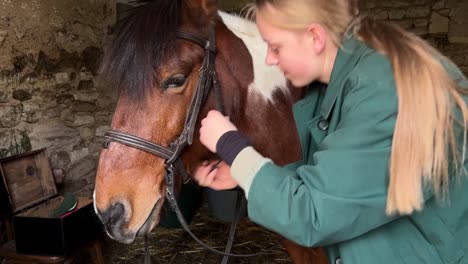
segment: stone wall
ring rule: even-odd
[[[404,1],[396,0],[385,1],[369,0],[361,0],[361,11],[382,20],[389,20],[403,27],[416,33],[427,40],[444,54],[456,63],[468,77],[468,0],[408,0]]]
[[[103,132],[108,128],[114,107],[115,97],[112,92],[104,89],[95,74],[102,52],[102,47],[110,27],[115,21],[115,2],[110,0],[0,0],[0,158],[46,147],[59,184],[63,180],[61,191],[68,191],[88,196],[92,193],[100,141]]]

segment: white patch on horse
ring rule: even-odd
[[[255,24],[251,21],[239,16],[231,15],[221,11],[218,12],[226,26],[238,37],[244,42],[253,60],[254,80],[249,86],[249,92],[253,92],[258,93],[266,99],[271,100],[274,91],[279,88],[288,93],[287,80],[277,66],[270,66],[265,64],[265,58],[267,50],[267,45],[263,40]]]

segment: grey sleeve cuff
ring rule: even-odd
[[[234,160],[231,166],[231,174],[236,181],[237,181],[239,185],[244,191],[247,199],[248,197],[249,189],[257,172],[261,169],[263,165],[269,162],[273,162],[269,159],[264,157],[256,151],[253,147],[250,146],[243,149],[237,156]]]

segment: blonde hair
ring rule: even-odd
[[[442,64],[443,60],[450,62],[421,38],[394,25],[360,16],[357,0],[258,0],[250,9],[250,13],[261,12],[262,18],[276,26],[293,30],[304,29],[312,23],[319,23],[325,27],[336,44],[340,45],[342,39],[348,33],[388,57],[392,65],[395,79],[398,99],[398,113],[396,121],[389,165],[390,180],[388,190],[386,214],[410,214],[416,210],[421,210],[424,204],[423,189],[425,183],[430,183],[438,198],[445,197],[448,191],[449,170],[454,168],[457,175],[464,169],[463,164],[465,158],[466,130],[468,111],[462,96],[463,91],[450,76]],[[463,145],[461,149],[456,148],[455,124],[463,128]],[[269,14],[264,7],[268,4],[274,7],[276,14]],[[454,103],[461,112],[462,120],[456,120]],[[449,158],[454,159],[454,164],[449,164]],[[462,156],[457,155],[461,150]]]

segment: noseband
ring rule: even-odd
[[[191,145],[193,141],[193,135],[198,115],[209,93],[211,87],[213,87],[217,109],[224,113],[221,97],[221,92],[215,69],[215,55],[217,51],[215,40],[215,31],[213,26],[210,31],[208,40],[205,40],[191,33],[179,30],[176,32],[176,37],[196,44],[205,50],[205,54],[203,62],[199,72],[199,80],[186,117],[183,130],[178,138],[166,147],[149,141],[144,139],[121,131],[111,130],[105,133],[103,147],[108,148],[111,142],[115,142],[141,150],[155,155],[165,160],[166,197],[171,207],[176,214],[183,228],[201,245],[211,252],[228,257],[250,257],[259,255],[258,253],[254,254],[233,254],[229,253],[233,238],[238,219],[234,220],[231,227],[232,236],[229,237],[228,246],[229,250],[223,252],[210,247],[198,239],[190,230],[178,206],[174,192],[175,178],[176,172],[180,173],[185,182],[189,180],[188,176],[180,158],[180,153],[187,145]],[[149,263],[149,256],[145,257],[145,263]],[[235,213],[240,215],[240,212]]]

